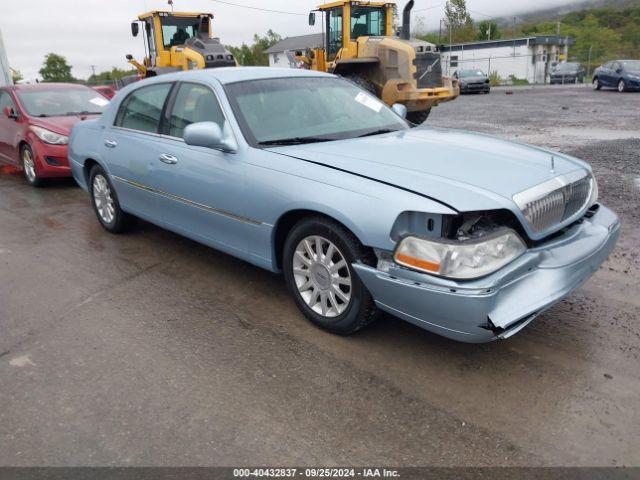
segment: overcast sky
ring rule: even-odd
[[[165,0],[0,0],[0,26],[10,65],[22,72],[26,80],[33,80],[38,76],[45,54],[52,52],[63,55],[73,67],[73,74],[78,78],[87,78],[91,72],[91,65],[95,65],[97,72],[115,67],[128,68],[124,55],[130,53],[140,60],[143,56],[142,37],[132,38],[129,23],[139,14],[147,10],[169,8]],[[250,43],[254,33],[262,34],[270,28],[284,37],[309,33],[320,30],[307,26],[306,13],[323,0],[227,0],[234,3],[290,12],[299,12],[301,16],[264,12],[226,5],[212,0],[174,0],[175,10],[213,12],[215,16],[213,26],[215,36],[219,36],[225,44]],[[533,8],[531,0],[511,0],[508,4],[502,0],[466,0],[474,19],[480,20],[489,16],[503,16],[530,10],[567,4],[569,0],[537,0]],[[443,14],[443,0],[416,0],[413,17],[422,16],[427,29],[436,29]],[[406,2],[399,0],[398,4],[402,8]]]

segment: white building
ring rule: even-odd
[[[8,62],[4,45],[2,38],[1,30],[0,33],[0,86],[4,86],[12,83],[12,77]]]
[[[467,69],[479,69],[489,75],[495,71],[503,81],[508,81],[512,75],[517,79],[526,80],[530,83],[545,83],[550,70],[553,65],[568,58],[568,48],[573,42],[573,38],[551,35],[546,36],[535,36],[504,40],[494,40],[446,45],[441,48],[443,73],[450,75],[458,70]]]
[[[323,42],[323,37],[322,33],[317,33],[305,35],[285,38],[265,51],[269,56],[269,67],[292,68],[298,68],[300,63],[295,60],[295,52],[300,51],[305,52],[313,48],[318,48],[322,46]]]

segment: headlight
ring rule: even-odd
[[[68,136],[62,135],[51,131],[41,127],[35,126],[31,126],[30,128],[36,135],[39,139],[45,143],[49,144],[58,145],[64,145],[68,144]]]
[[[409,236],[403,239],[398,246],[394,254],[394,260],[399,264],[414,269],[439,276],[457,279],[470,279],[484,276],[497,270],[514,260],[526,251],[526,246],[514,230],[504,228],[482,238],[464,241],[433,240]]]

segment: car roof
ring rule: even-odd
[[[185,72],[178,72],[154,77],[165,81],[208,80],[215,79],[224,84],[250,80],[291,77],[334,77],[334,75],[321,72],[301,69],[264,67],[223,67],[201,70],[193,70]]]

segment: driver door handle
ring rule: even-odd
[[[104,141],[104,145],[109,148],[114,148],[117,146],[117,142],[114,140],[109,140],[109,139]]]
[[[167,154],[163,154],[159,156],[159,160],[164,163],[172,165],[178,163],[178,159],[173,155]]]

